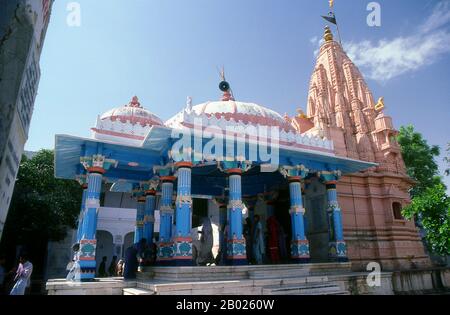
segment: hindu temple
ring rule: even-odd
[[[215,247],[224,256],[219,265],[245,268],[249,264],[243,227],[246,218],[253,219],[256,213],[264,223],[271,217],[275,217],[286,233],[289,266],[308,264],[345,263],[354,271],[365,270],[367,264],[374,261],[379,263],[385,271],[429,266],[429,260],[414,222],[404,220],[400,210],[410,201],[408,191],[413,182],[407,175],[399,146],[395,139],[397,133],[391,117],[386,115],[383,97],[376,102],[361,73],[327,27],[310,80],[306,111],[293,116],[282,115],[271,109],[251,102],[235,99],[229,82],[222,76],[220,98],[195,105],[190,97],[180,112],[165,122],[157,116],[158,106],[152,107],[152,113],[136,96],[127,104],[113,109],[99,116],[90,138],[57,134],[55,146],[55,177],[78,180],[83,188],[83,197],[76,240],[80,245],[78,257],[80,268],[76,281],[89,281],[96,277],[96,237],[98,209],[101,205],[101,192],[128,192],[136,201],[134,243],[143,238],[157,247],[156,267],[168,269],[195,265],[192,229],[199,225],[200,218],[207,217],[218,227],[219,239]]]

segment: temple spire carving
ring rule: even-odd
[[[321,46],[317,61],[310,82],[307,109],[307,118],[315,125],[311,132],[322,133],[326,137],[334,141],[336,153],[341,156],[379,163],[378,171],[387,171],[405,174],[404,164],[393,136],[398,133],[393,126],[391,118],[382,113],[384,106],[384,99],[380,98],[376,104],[373,95],[360,71],[344,51],[341,45],[335,40],[331,29],[327,26],[323,34],[324,42]]]

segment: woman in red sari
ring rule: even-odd
[[[275,216],[273,215],[268,218],[267,222],[268,234],[268,245],[271,262],[275,264],[280,263],[279,244],[279,224]]]

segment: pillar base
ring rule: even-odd
[[[345,242],[346,241],[338,241],[334,242],[329,242],[329,258],[331,261],[344,262],[348,262],[347,251],[347,246]]]
[[[159,264],[163,264],[165,265],[171,262],[173,258],[173,243],[171,242],[160,242],[158,245],[157,263]]]
[[[291,243],[291,258],[292,260],[305,261],[310,259],[309,242],[308,240],[292,240]]]
[[[227,246],[227,250],[226,261],[228,265],[240,265],[247,264],[246,245],[246,243],[244,239],[234,239],[232,240],[228,240]]]
[[[190,237],[177,237],[173,239],[173,252],[174,250],[173,257],[173,261],[174,259],[176,265],[179,266],[191,266],[193,265],[192,242],[192,238]]]

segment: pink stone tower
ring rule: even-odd
[[[355,269],[363,269],[369,261],[380,261],[384,269],[408,269],[415,266],[427,266],[431,263],[425,253],[418,231],[413,222],[404,220],[401,214],[401,208],[410,202],[408,190],[414,182],[406,175],[406,170],[399,146],[394,137],[399,133],[393,127],[392,119],[384,114],[384,102],[382,97],[376,105],[373,96],[361,73],[344,51],[340,44],[334,40],[330,29],[326,26],[324,38],[310,82],[306,115],[300,115],[292,120],[294,127],[302,133],[307,129],[319,131],[325,137],[334,141],[336,154],[345,157],[378,163],[378,167],[365,172],[343,177],[338,186],[338,194],[343,213],[344,237],[348,245],[348,255]]]

